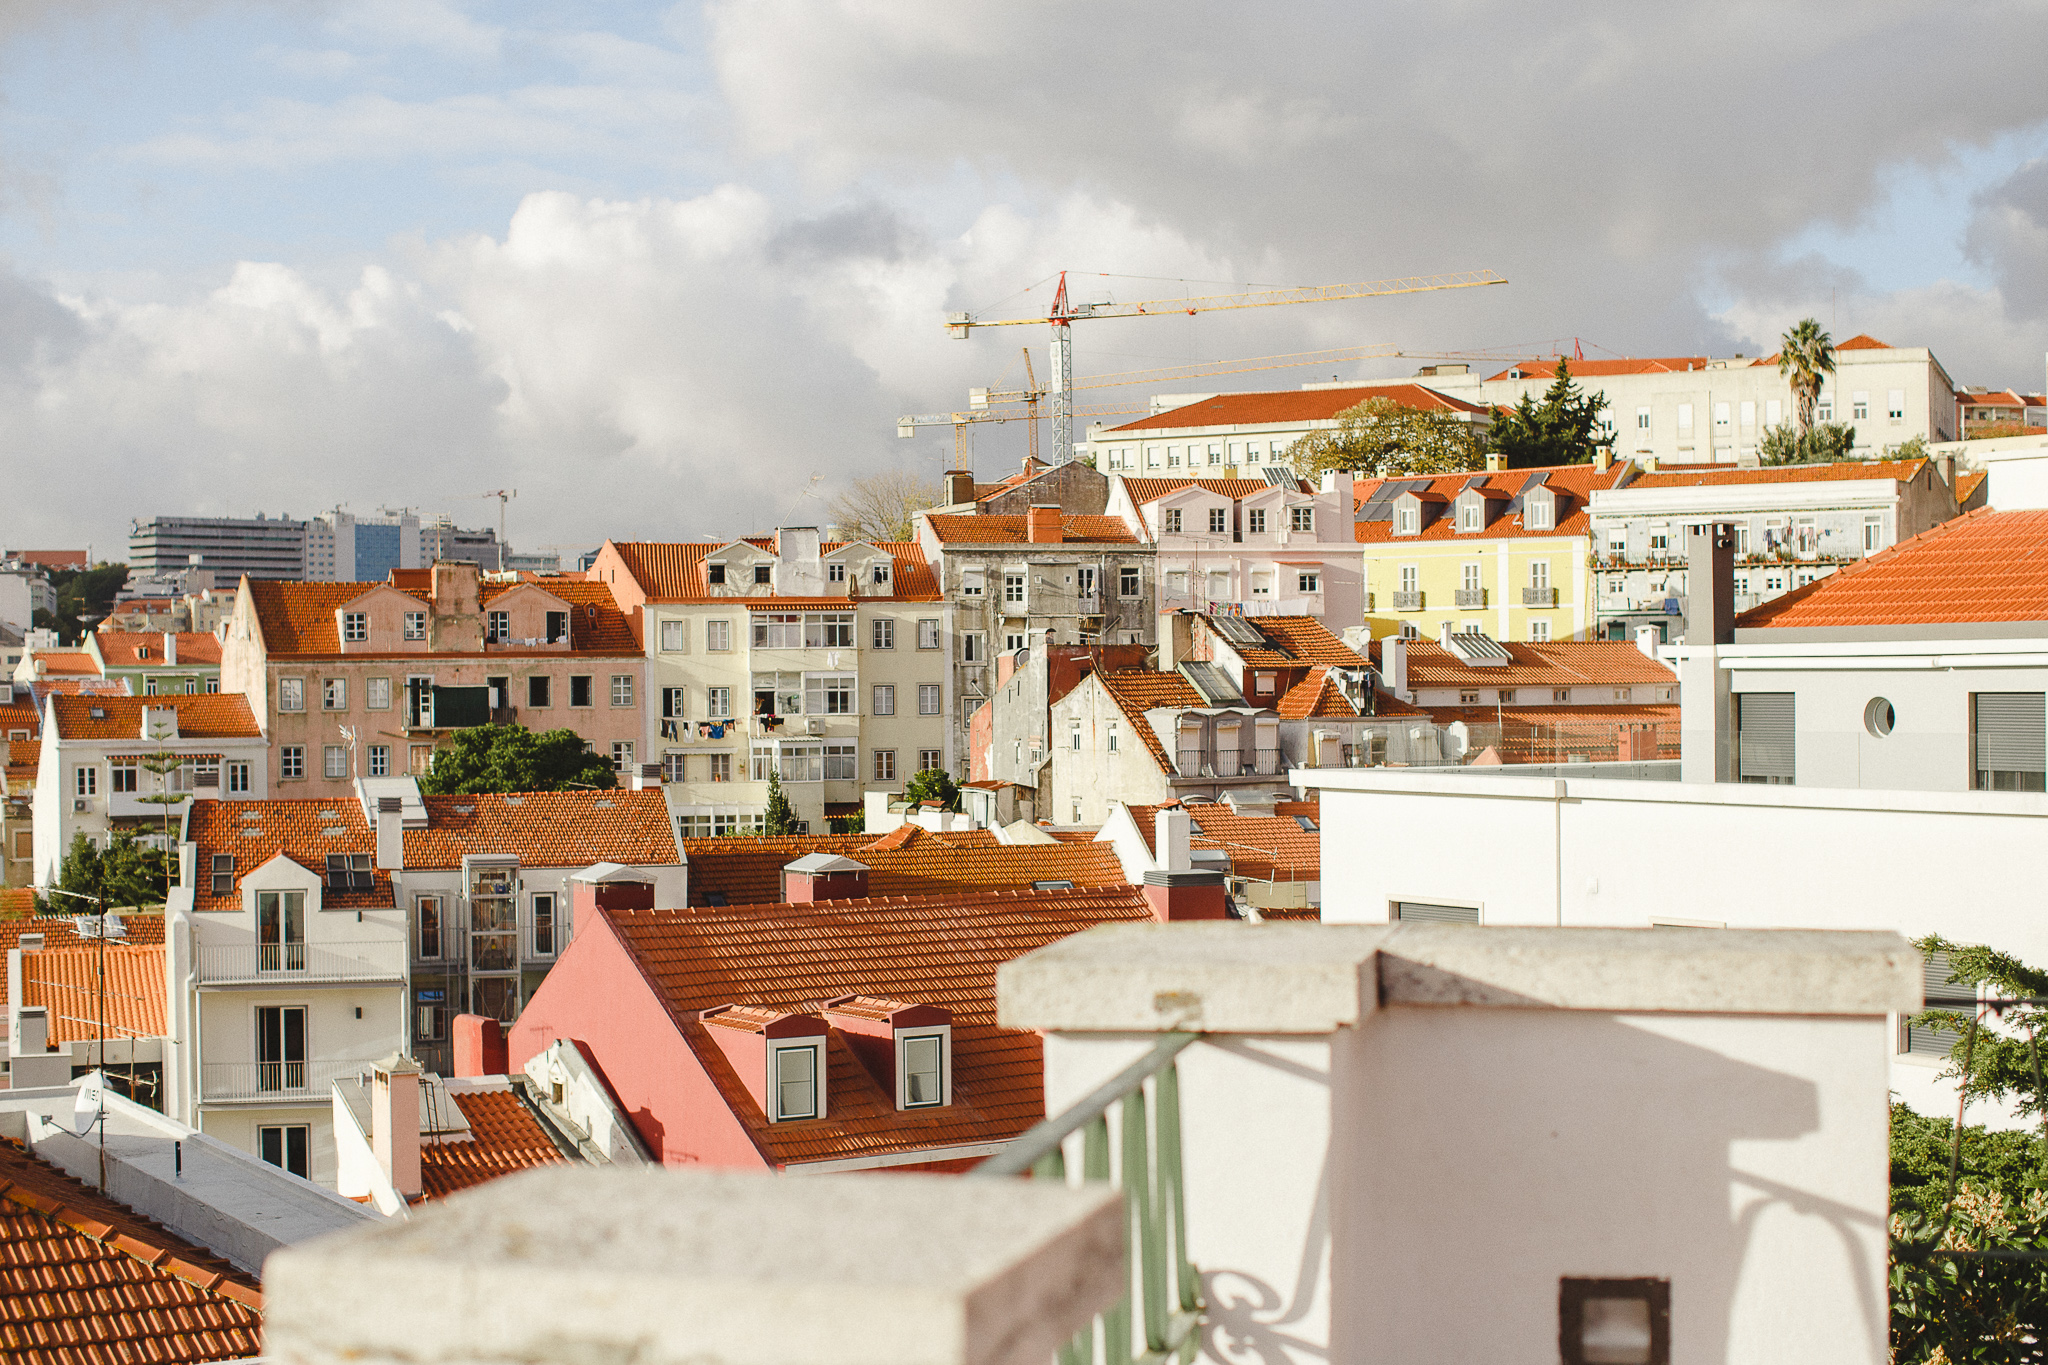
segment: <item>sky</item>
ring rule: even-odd
[[[2048,6],[1984,0],[1959,42],[1952,8],[1927,3],[1507,4],[1014,3],[996,8],[936,0],[728,0],[668,6],[541,0],[0,0],[0,545],[122,554],[132,518],[412,509],[492,525],[503,487],[511,542],[571,554],[611,538],[715,539],[823,519],[848,481],[894,467],[935,475],[953,455],[943,428],[899,439],[896,417],[962,407],[968,387],[1015,383],[1026,344],[1044,374],[1043,328],[994,328],[949,340],[943,315],[1027,313],[1065,269],[1079,298],[1122,301],[1491,268],[1508,286],[1239,312],[1077,324],[1079,375],[1367,344],[1449,352],[1583,346],[1587,355],[1762,354],[1796,320],[1933,349],[1956,382],[2042,389],[2048,337]],[[1173,392],[1412,372],[1408,358],[1166,384]],[[983,477],[1014,469],[1024,438],[1016,424],[975,433]]]

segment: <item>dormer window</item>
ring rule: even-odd
[[[326,888],[332,892],[367,891],[373,888],[374,877],[369,853],[352,854],[328,854],[326,858]]]
[[[901,1110],[943,1106],[951,1103],[951,1013],[944,1008],[853,994],[828,1001],[824,1013],[864,1069]]]
[[[550,611],[545,613],[545,626],[548,644],[567,644],[569,640],[569,613],[565,611]]]
[[[829,583],[844,583],[846,579],[846,567],[844,563],[833,563],[826,566],[826,578]]]
[[[1545,530],[1553,528],[1555,521],[1554,497],[1546,491],[1538,490],[1530,494],[1525,501],[1524,514],[1524,528],[1532,530]]]
[[[1395,519],[1397,535],[1419,535],[1420,514],[1419,504],[1411,500],[1404,500],[1397,506]]]
[[[890,580],[890,565],[886,563],[878,563],[873,566],[872,573],[872,581],[877,585],[887,585]]]
[[[944,1036],[938,1033],[903,1035],[898,1040],[900,1074],[902,1078],[902,1094],[899,1101],[903,1108],[937,1107],[944,1103]]]
[[[1468,532],[1477,532],[1484,529],[1484,502],[1474,494],[1460,499],[1458,513],[1458,529],[1461,533]]]
[[[234,888],[236,861],[235,854],[213,854],[211,860],[211,879],[210,886],[211,894],[218,896],[231,894]]]
[[[1248,533],[1256,534],[1265,532],[1267,517],[1265,509],[1252,509],[1246,512],[1246,528]]]
[[[427,613],[423,611],[409,611],[404,614],[403,631],[403,638],[408,641],[424,641],[427,636]]]
[[[726,565],[714,562],[707,565],[708,582],[713,585],[723,585],[726,581]]]
[[[818,1118],[820,1046],[814,1044],[776,1046],[771,1053],[774,1072],[771,1121],[781,1121]]]
[[[511,635],[509,611],[492,611],[487,613],[486,644],[505,644],[510,642]]]
[[[367,612],[344,612],[342,619],[342,640],[347,643],[359,643],[366,642],[368,637]]]
[[[1314,528],[1314,509],[1310,506],[1302,505],[1290,508],[1290,530],[1297,532],[1312,532]]]

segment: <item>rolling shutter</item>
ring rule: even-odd
[[[1975,766],[1981,772],[2041,773],[2048,770],[2048,709],[2042,693],[2007,692],[1974,694],[1974,718]]]
[[[1395,918],[1400,921],[1411,921],[1476,924],[1480,921],[1478,907],[1462,906],[1452,906],[1412,902],[1396,902],[1395,907]]]
[[[1794,748],[1794,697],[1792,693],[1747,693],[1737,695],[1737,778],[1742,781],[1791,784],[1795,779]]]
[[[489,724],[489,688],[480,686],[452,687],[434,686],[432,690],[434,722],[438,728],[468,728]]]
[[[1949,955],[1945,952],[1926,953],[1923,960],[1925,1009],[1955,1010],[1967,1015],[1975,1010],[1977,998],[1974,985],[1949,980],[1953,969]],[[1961,1035],[1945,1027],[1909,1023],[1906,1029],[1906,1052],[1928,1055],[1947,1055]]]

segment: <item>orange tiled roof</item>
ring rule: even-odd
[[[1626,461],[1617,461],[1605,472],[1590,464],[1440,475],[1428,478],[1426,491],[1420,490],[1421,477],[1362,481],[1354,485],[1354,505],[1362,511],[1369,499],[1387,483],[1400,484],[1422,492],[1425,503],[1441,499],[1446,506],[1417,536],[1395,536],[1391,511],[1381,520],[1355,522],[1355,539],[1362,543],[1400,544],[1422,541],[1474,541],[1525,536],[1541,538],[1584,536],[1590,533],[1588,506],[1592,492],[1619,486],[1624,473],[1634,468]],[[1566,495],[1566,506],[1552,529],[1527,529],[1519,511],[1511,513],[1506,509],[1523,490],[1531,475],[1545,475],[1543,486]],[[1476,478],[1498,504],[1500,510],[1481,532],[1456,532],[1454,517],[1447,505]],[[1631,480],[1627,486],[1636,486],[1640,478]]]
[[[100,1019],[99,967],[103,951],[106,973],[105,1022],[109,1038],[161,1038],[167,1036],[163,943],[147,944],[110,941],[104,946],[66,934],[61,941],[54,934],[43,950],[23,954],[23,1004],[46,1007],[50,1040],[58,1045],[97,1038]]]
[[[1240,645],[1225,641],[1248,665],[1278,667],[1320,664],[1361,669],[1367,662],[1334,635],[1317,618],[1305,616],[1254,616],[1242,618],[1266,637],[1272,647]]]
[[[1479,415],[1489,409],[1455,398],[1415,383],[1327,388],[1221,394],[1110,429],[1112,434],[1159,431],[1197,427],[1234,426],[1332,420],[1346,410],[1376,398],[1389,399],[1409,408]]]
[[[33,916],[34,890],[26,888],[0,890],[0,953],[18,946],[21,934],[44,933],[47,948],[55,949],[97,944],[98,940],[82,937],[75,932],[76,919],[68,915]],[[109,941],[144,946],[161,946],[164,942],[164,920],[161,914],[116,914],[114,918],[124,930],[125,938]]]
[[[638,866],[678,864],[677,845],[660,791],[604,790],[424,797],[429,826],[403,832],[407,868],[446,869],[459,867],[465,854],[515,854],[523,866],[581,868],[605,861]]]
[[[517,1094],[510,1091],[452,1091],[448,1092],[470,1126],[470,1137],[462,1140],[428,1140],[421,1147],[421,1175],[426,1199],[437,1199],[521,1170],[563,1162],[563,1157]]]
[[[713,592],[704,568],[705,556],[733,542],[611,542],[650,602],[673,603],[767,603],[792,600],[748,595],[740,591]],[[911,542],[871,542],[874,548],[892,556],[891,595],[864,593],[859,599],[831,598],[831,603],[845,607],[857,601],[936,601],[941,599],[935,579],[921,547]],[[823,542],[820,553],[830,554],[855,542]],[[772,543],[749,537],[747,542],[772,551]]]
[[[202,632],[176,632],[177,665],[169,665],[164,657],[163,633],[101,631],[93,636],[107,667],[134,667],[219,665],[221,661],[221,644],[213,634]],[[150,657],[139,657],[137,650],[147,648]]]
[[[51,675],[78,675],[101,676],[100,665],[86,652],[52,651],[35,653],[33,657],[44,673]]]
[[[1738,616],[1737,629],[1944,624],[2048,620],[2048,510],[1997,511],[1986,507],[1963,515]]]
[[[1319,665],[1311,669],[1282,695],[1275,707],[1282,718],[1294,720],[1331,717],[1355,718],[1358,714],[1356,709],[1337,687],[1328,665]]]
[[[1308,807],[1300,812],[1270,815],[1240,814],[1221,802],[1185,806],[1194,826],[1190,839],[1191,847],[1224,851],[1231,857],[1233,875],[1267,881],[1311,881],[1320,880],[1320,830],[1305,830],[1294,814],[1302,814],[1313,823],[1319,821],[1319,809],[1306,803],[1286,803]],[[1175,802],[1158,805],[1129,807],[1148,848],[1156,854],[1156,812],[1181,803]]]
[[[1441,687],[1535,687],[1614,686],[1640,684],[1676,684],[1673,669],[1648,657],[1632,642],[1608,641],[1497,642],[1512,656],[1509,664],[1474,668],[1435,641],[1414,640],[1407,643],[1407,678],[1410,689]]]
[[[1909,460],[1845,460],[1826,463],[1755,468],[1741,468],[1723,465],[1665,466],[1657,472],[1641,475],[1629,483],[1629,489],[1888,479],[1904,482],[1917,477],[1928,465],[1927,459]]]
[[[0,1290],[0,1339],[10,1360],[85,1365],[119,1362],[202,1362],[253,1357],[261,1353],[261,1292],[255,1280],[230,1264],[57,1170],[11,1140],[0,1141],[0,1245],[5,1251],[4,1290]]]
[[[712,912],[606,911],[608,920],[724,1097],[768,1159],[779,1165],[1005,1140],[1022,1132],[1043,1117],[1042,1052],[1037,1034],[996,1025],[995,972],[1001,964],[1098,924],[1149,920],[1152,914],[1138,888],[1122,886],[1061,892],[993,891],[968,895],[827,902]],[[827,1038],[827,1114],[820,1120],[769,1124],[695,1014],[727,1002],[817,1012],[826,1001],[852,993],[946,1008],[952,1014],[953,1104],[903,1113],[834,1029]]]
[[[782,897],[780,871],[787,864],[811,853],[836,853],[868,866],[870,897],[933,896],[1025,887],[1036,881],[1067,880],[1081,888],[1118,886],[1125,882],[1123,870],[1106,844],[1001,845],[989,831],[932,832],[907,824],[878,839],[863,835],[769,840],[721,838],[683,840],[690,866],[690,905],[709,906],[714,893],[730,906],[780,903]]]
[[[269,659],[342,657],[336,613],[347,603],[379,587],[393,585],[361,582],[311,583],[251,580],[247,586]],[[619,610],[607,586],[578,579],[548,578],[537,585],[570,604],[571,654],[630,655],[641,653],[631,627]],[[526,584],[485,583],[479,592],[482,606]],[[398,588],[425,603],[431,600],[427,588]],[[501,646],[488,651],[490,656],[517,655],[517,648]],[[349,658],[377,657],[352,651]]]
[[[75,696],[130,696],[129,680],[123,678],[113,679],[96,676],[60,676],[49,678],[37,678],[26,685],[39,710],[52,695]]]
[[[1876,349],[1894,349],[1887,344],[1867,334],[1860,334],[1838,344],[1833,348],[1837,351]]]
[[[1123,713],[1130,726],[1164,773],[1174,775],[1176,770],[1160,739],[1145,716],[1147,710],[1161,708],[1205,707],[1211,704],[1178,673],[1165,673],[1144,669],[1097,671],[1092,674]]]
[[[1123,484],[1134,506],[1141,508],[1159,499],[1192,486],[1235,500],[1240,500],[1268,491],[1272,486],[1261,480],[1239,479],[1167,478],[1144,478],[1123,476]],[[1307,485],[1298,484],[1296,491],[1302,491]]]
[[[1609,360],[1568,359],[1563,361],[1575,379],[1595,378],[1639,374],[1678,372],[1705,368],[1711,359],[1705,355],[1655,358],[1625,358]],[[1511,380],[1517,370],[1524,379],[1554,379],[1560,359],[1551,358],[1520,361],[1508,369],[1488,377],[1488,382]]]
[[[178,712],[178,739],[263,737],[245,694],[215,694],[176,694],[152,697],[106,696],[58,696],[52,699],[58,735],[61,739],[136,740],[143,738],[143,710],[172,708]]]
[[[7,740],[7,770],[10,778],[34,778],[39,770],[40,742],[35,740]]]
[[[353,797],[325,800],[193,801],[187,818],[188,838],[197,845],[196,911],[239,911],[242,907],[239,880],[280,853],[324,878],[327,854],[375,854],[374,834]],[[370,891],[322,891],[324,908],[391,908],[394,904],[389,872],[378,868]],[[234,889],[217,896],[211,890],[212,857],[221,854],[234,856]]]
[[[35,892],[30,888],[0,888],[0,921],[22,921],[33,917],[35,912]],[[11,927],[33,932],[32,927],[18,924],[11,926],[0,923],[0,933]],[[10,938],[5,946],[13,946]]]
[[[1955,490],[1956,499],[1959,507],[1964,507],[1972,500],[1988,478],[1988,473],[1980,471],[1958,474]]]
[[[927,517],[937,539],[943,544],[1029,544],[1028,517],[1020,515],[968,514],[946,514]],[[1063,514],[1061,518],[1063,543],[1135,543],[1136,538],[1121,517],[1103,515]]]
[[[0,703],[0,734],[9,729],[28,728],[33,736],[39,731],[40,713],[36,705],[27,696],[19,700],[8,700]],[[6,685],[0,682],[0,696],[6,695]]]

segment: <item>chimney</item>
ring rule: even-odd
[[[1446,649],[1450,649],[1452,641],[1453,627],[1450,621],[1446,620],[1440,624],[1439,644]]]
[[[1169,873],[1185,872],[1191,870],[1190,842],[1192,818],[1184,808],[1172,807],[1158,810],[1155,815],[1155,861],[1160,869]]]
[[[1729,671],[1718,667],[1719,647],[1734,641],[1733,591],[1734,535],[1730,523],[1713,523],[1686,527],[1687,579],[1685,650],[1677,656],[1681,712],[1681,781],[1709,784],[1734,780],[1733,704]]]
[[[163,643],[164,659],[167,664],[176,664],[178,660],[177,633],[168,631],[163,634]]]
[[[655,882],[651,874],[609,863],[599,863],[573,875],[570,880],[572,938],[585,925],[596,921],[601,911],[613,909],[652,909],[656,907]],[[688,904],[686,887],[682,904]]]
[[[444,561],[436,560],[431,571],[431,591],[433,614],[440,616],[473,616],[480,612],[481,573],[477,563],[462,561]]]
[[[1956,457],[1952,454],[1944,454],[1936,458],[1936,467],[1941,477],[1953,493],[1955,487],[1956,465]]]
[[[662,776],[662,768],[660,763],[643,763],[636,766],[634,777],[633,791],[660,791],[663,785]]]
[[[1154,871],[1144,873],[1143,893],[1157,920],[1164,922],[1199,920],[1219,920],[1228,918],[1227,899],[1222,871]]]
[[[178,713],[174,706],[145,706],[141,713],[140,738],[146,740],[174,740],[179,738]]]
[[[1485,467],[1489,472],[1499,471],[1502,467],[1502,456],[1497,452],[1489,452],[1485,457]]]
[[[1321,491],[1326,493],[1335,492],[1340,496],[1340,513],[1347,518],[1355,515],[1354,474],[1347,470],[1330,470],[1323,473],[1321,483]]]
[[[453,1075],[458,1078],[508,1075],[508,1049],[502,1025],[497,1020],[478,1015],[460,1014],[453,1020]]]
[[[1687,591],[1684,641],[1689,645],[1717,645],[1733,643],[1734,528],[1731,523],[1694,524],[1686,527]]]
[[[422,1070],[416,1062],[400,1053],[395,1053],[372,1065],[372,1143],[377,1160],[394,1192],[408,1203],[422,1194],[419,1087]]]
[[[1596,448],[1594,459],[1596,471],[1602,474],[1609,472],[1613,462],[1613,454],[1611,448],[1606,446],[1601,446]]]
[[[1192,614],[1180,611],[1159,613],[1157,627],[1158,671],[1170,673],[1176,671],[1180,663],[1188,658],[1191,652],[1193,635]]]
[[[1063,541],[1061,509],[1058,505],[1043,505],[1035,504],[1030,507],[1028,517],[1028,541],[1034,544],[1059,544]]]
[[[1652,625],[1646,625],[1635,628],[1635,643],[1640,652],[1652,660],[1658,660],[1660,648],[1658,628]]]
[[[972,504],[975,500],[974,494],[975,482],[973,473],[968,470],[953,470],[946,473],[945,478],[947,492],[946,499],[949,505]]]
[[[821,536],[817,527],[787,527],[776,530],[775,551],[778,562],[775,575],[775,593],[786,596],[825,596],[821,558]]]
[[[1407,642],[1405,638],[1397,634],[1380,640],[1381,662],[1380,672],[1382,683],[1386,690],[1398,699],[1407,701]]]
[[[1658,469],[1658,456],[1645,454],[1640,462],[1640,467],[1645,474],[1655,474]]]
[[[393,796],[378,797],[375,826],[376,862],[380,869],[390,871],[402,870],[404,866],[402,811],[401,798]]]

